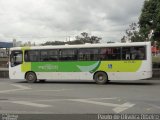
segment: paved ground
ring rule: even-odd
[[[87,81],[69,81],[65,82],[63,81],[59,82],[55,81],[50,82],[42,83],[29,84],[23,81],[3,79],[0,79],[0,113],[27,114],[57,114],[79,114],[88,113],[86,114],[102,113],[106,114],[107,113],[160,113],[160,80],[144,80],[127,82],[123,81],[118,82],[118,81],[111,82],[106,85],[98,85],[93,82]]]

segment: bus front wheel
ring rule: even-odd
[[[25,77],[28,83],[35,83],[37,81],[37,77],[35,73],[33,72],[28,72],[27,74],[26,72],[26,77]]]
[[[104,84],[108,82],[108,77],[106,73],[104,72],[97,72],[96,74],[95,72],[94,79],[97,84]]]

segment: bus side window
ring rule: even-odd
[[[144,60],[146,55],[145,54],[145,47],[143,46],[133,46],[129,47],[123,47],[122,50],[122,59],[125,60]]]
[[[41,61],[43,62],[48,61],[48,50],[41,50],[40,53],[40,61]]]
[[[107,50],[106,52],[106,48],[101,48],[100,51],[100,60],[106,60],[108,55]]]
[[[144,60],[145,58],[145,47],[143,46],[139,46],[141,47],[136,47],[137,51],[136,59],[139,60]]]
[[[130,60],[130,52],[126,51],[126,56],[125,54],[126,58],[124,59],[129,60]]]
[[[135,60],[137,55],[137,51],[135,47],[131,47],[131,59],[134,60]]]
[[[58,61],[58,50],[50,49],[52,50],[48,50],[48,61]],[[59,52],[60,52],[60,51],[59,50]]]
[[[77,60],[77,49],[64,49],[60,50],[60,60],[64,61],[62,60],[71,61]]]
[[[82,48],[84,49],[79,49],[78,52],[78,60],[87,61],[94,61],[99,60],[99,49],[97,48]]]
[[[120,50],[121,52],[120,47],[109,47],[107,48],[101,48],[100,51],[100,59],[103,60],[120,60],[121,58]]]
[[[25,55],[24,55],[26,63],[27,62],[38,62],[39,60],[39,58],[40,54],[38,50],[28,50],[26,52],[25,50]]]
[[[122,50],[122,59],[125,60],[130,60],[131,58],[131,54],[130,47],[123,47]]]

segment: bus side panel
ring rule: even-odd
[[[12,67],[10,66],[10,62],[9,64],[9,78],[12,79],[24,79],[24,77],[25,73],[21,71],[21,65],[19,65]]]
[[[41,79],[54,80],[93,80],[93,74],[92,74],[89,72],[36,72],[37,78],[37,79]]]
[[[144,79],[151,78],[152,74],[152,72],[147,71],[145,72],[118,72],[120,73],[116,72],[109,72],[107,73],[108,75],[109,80],[139,80]]]
[[[110,80],[137,80],[151,78],[152,76],[152,67],[151,65],[150,54],[148,50],[147,60],[142,60],[140,66],[137,70],[132,72],[128,71],[118,72],[107,72],[108,76]],[[132,63],[130,63],[129,62],[128,67],[131,67],[132,65]],[[127,70],[127,66],[125,69]]]

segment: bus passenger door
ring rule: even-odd
[[[23,62],[22,51],[20,50],[16,50],[18,51],[11,51],[10,57],[9,68],[9,75],[10,79],[23,79],[24,77],[24,76],[21,70],[21,65]]]

